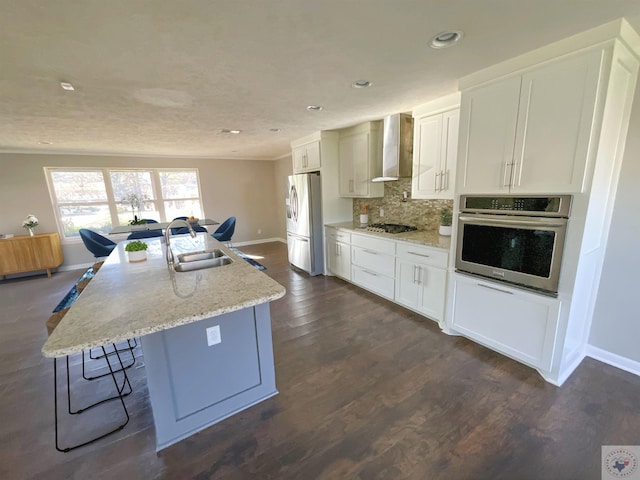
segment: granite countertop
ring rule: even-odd
[[[235,261],[231,264],[213,268],[176,273],[166,265],[164,242],[162,238],[143,239],[149,245],[147,261],[135,263],[129,263],[124,248],[127,242],[120,242],[41,348],[44,357],[60,357],[134,337],[148,334],[264,303],[283,297],[286,292],[285,288],[235,254],[208,234],[199,234],[194,240],[188,235],[172,236],[171,247],[175,254],[214,248],[220,249]]]
[[[355,233],[364,234],[393,239],[393,240],[404,241],[443,249],[450,252],[451,242],[451,237],[445,236],[440,236],[436,230],[415,231],[396,234],[384,233],[369,231],[364,227],[361,227],[359,223],[347,222],[328,224],[324,226],[349,230]]]

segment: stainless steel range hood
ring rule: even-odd
[[[383,155],[382,176],[373,178],[371,182],[394,181],[402,177],[411,177],[412,171],[413,141],[413,120],[411,116],[407,114],[395,114],[384,117],[383,128]]]

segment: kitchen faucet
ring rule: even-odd
[[[192,238],[195,238],[197,235],[193,229],[190,223],[184,220],[176,219],[169,223],[166,228],[164,238],[165,236],[166,250],[166,257],[167,265],[171,267],[174,265],[175,261],[171,248],[170,244],[171,228],[174,224],[182,224],[186,225]]]

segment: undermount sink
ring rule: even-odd
[[[177,255],[178,262],[184,263],[203,260],[216,258],[220,257],[225,256],[224,252],[218,249],[211,250],[206,250],[186,253]]]
[[[215,249],[210,251],[205,251],[193,252],[177,255],[178,262],[173,265],[175,272],[185,272],[209,268],[214,268],[230,264],[234,261],[220,250]]]

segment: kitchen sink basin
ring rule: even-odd
[[[174,264],[174,270],[177,272],[185,272],[210,268],[214,268],[230,264],[234,261],[230,257],[223,255],[202,258],[190,259],[184,261],[180,261]],[[184,254],[188,257],[194,254]],[[177,257],[180,258],[181,254]]]
[[[177,255],[178,263],[187,263],[191,262],[204,260],[213,259],[225,256],[225,255],[221,250],[218,249],[208,250],[192,252]]]

